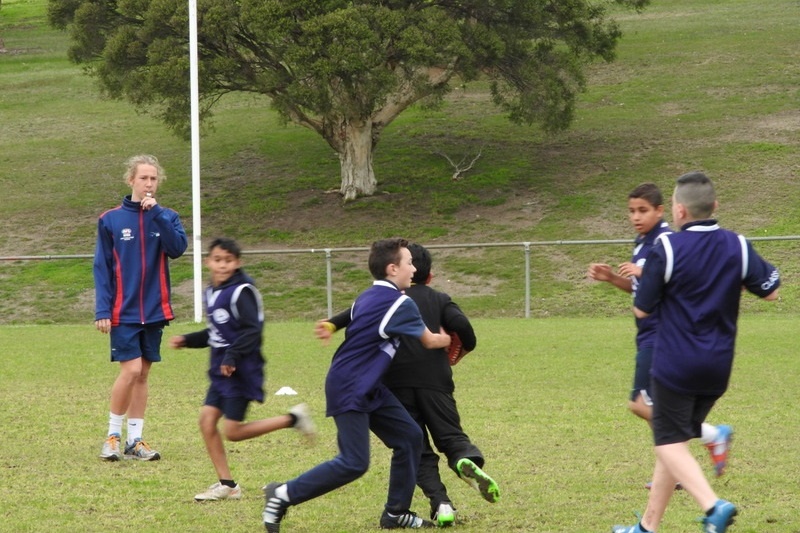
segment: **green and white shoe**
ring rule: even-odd
[[[455,510],[450,502],[441,502],[432,516],[432,520],[440,527],[447,527],[452,525],[455,521]]]
[[[472,461],[467,458],[462,458],[457,463],[456,467],[462,480],[480,492],[480,493],[485,500],[491,503],[499,502],[500,496],[499,487],[495,481]]]

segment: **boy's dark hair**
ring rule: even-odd
[[[386,278],[386,267],[391,264],[397,264],[400,260],[400,249],[408,247],[408,240],[401,238],[390,238],[373,242],[371,248],[368,261],[369,269],[374,279],[381,280]]]
[[[241,255],[241,248],[235,240],[228,238],[216,238],[208,245],[208,251],[210,252],[216,248],[219,248],[233,255],[238,259]]]
[[[648,202],[654,207],[663,206],[664,204],[663,196],[658,186],[652,183],[643,183],[636,187],[628,196],[629,199],[642,199]]]
[[[684,205],[691,216],[695,219],[699,219],[710,218],[713,214],[716,204],[716,196],[712,181],[703,172],[697,171],[692,171],[681,176],[676,180],[675,197],[675,202]]]
[[[429,251],[423,246],[416,243],[408,244],[408,248],[411,253],[413,265],[417,269],[412,278],[412,282],[416,284],[425,284],[427,281],[431,271],[432,259]]]

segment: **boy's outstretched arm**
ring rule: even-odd
[[[443,329],[438,333],[433,333],[426,327],[420,339],[421,342],[426,349],[434,349],[445,348],[449,346],[451,342],[451,338]]]
[[[632,291],[632,282],[630,277],[621,275],[613,271],[612,267],[609,264],[595,263],[590,264],[586,275],[591,279],[597,281],[605,281],[622,290],[631,293]]]

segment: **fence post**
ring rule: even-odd
[[[331,260],[332,254],[330,248],[325,248],[326,266],[326,274],[327,282],[326,280],[327,303],[328,317],[333,317],[332,286],[332,271]]]
[[[525,318],[530,318],[530,296],[531,292],[530,281],[530,242],[524,242],[525,262]]]

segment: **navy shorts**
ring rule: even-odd
[[[651,377],[650,373],[654,349],[652,346],[641,348],[637,351],[635,365],[635,369],[633,385],[631,392],[630,400],[635,401],[640,394],[646,405],[652,406],[652,396],[650,392],[650,387]]]
[[[652,422],[654,441],[656,446],[686,442],[693,438],[701,438],[702,430],[702,424],[720,395],[695,395],[679,393],[668,388],[653,378],[651,385],[654,404]]]
[[[122,362],[136,359],[142,357],[151,362],[161,362],[160,348],[165,322],[153,324],[142,325],[136,324],[122,324],[112,327],[110,332],[111,354],[111,362]]]
[[[213,386],[208,389],[206,397],[204,401],[204,405],[214,407],[220,410],[227,420],[240,422],[244,421],[250,402],[247,398],[241,397],[223,397]]]

